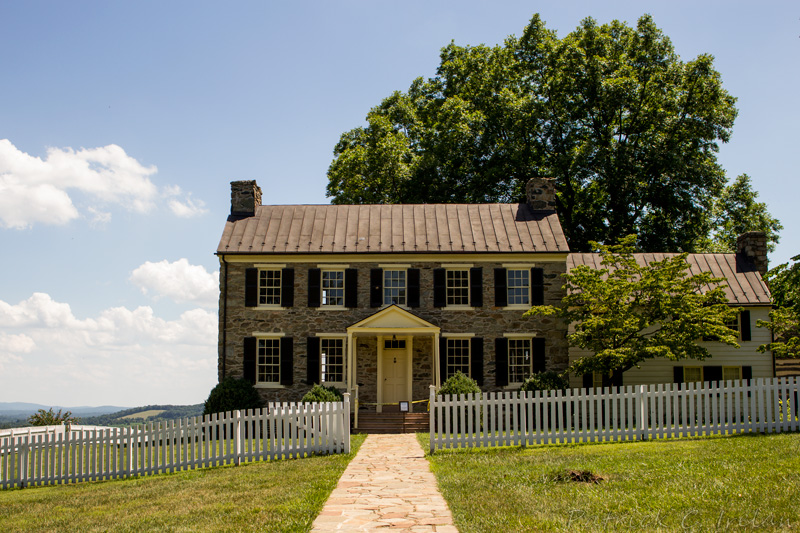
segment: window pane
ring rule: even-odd
[[[384,270],[384,304],[389,304],[406,305],[406,270]]]
[[[530,305],[529,294],[529,279],[530,271],[527,269],[508,269],[507,275],[508,305]]]
[[[448,270],[446,273],[446,303],[448,306],[469,305],[469,270]]]
[[[259,305],[280,305],[281,281],[281,270],[259,270]]]
[[[531,339],[511,339],[508,341],[509,375],[509,383],[521,383],[530,375],[531,361]]]
[[[257,358],[257,382],[279,383],[280,379],[280,339],[274,338],[272,339],[258,339]]]
[[[331,306],[344,306],[344,271],[322,271],[322,305]]]
[[[688,383],[693,382],[702,382],[702,367],[684,367],[684,382]]]
[[[442,377],[445,379],[455,374],[459,371],[468,376],[470,375],[470,339],[447,338],[447,375]]]
[[[734,380],[741,380],[741,367],[723,367],[723,376],[722,374],[723,381]]]
[[[333,382],[340,383],[344,382],[344,339],[334,338],[328,339],[324,337],[321,341],[321,382]]]

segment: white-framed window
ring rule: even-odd
[[[344,307],[344,270],[321,270],[321,306]]]
[[[703,370],[701,366],[685,366],[683,369],[683,383],[703,382]]]
[[[324,337],[320,339],[320,378],[322,383],[333,384],[341,384],[345,382],[345,339],[340,337],[338,338],[326,338]]]
[[[469,269],[448,269],[446,272],[446,305],[452,307],[463,306],[469,306],[470,301],[469,296]]]
[[[271,338],[257,338],[256,368],[256,382],[261,383],[276,384],[280,383],[280,345],[281,339],[276,336]]]
[[[507,302],[509,306],[530,306],[530,269],[519,269],[507,268],[507,289],[508,293]]]
[[[445,355],[447,359],[446,370],[446,376],[441,377],[445,379],[460,372],[470,377],[470,338],[455,338],[447,338]]]
[[[281,304],[281,279],[282,271],[279,269],[260,269],[258,276],[258,306],[272,306],[279,307]]]
[[[508,378],[509,384],[519,384],[523,382],[531,375],[532,359],[531,350],[532,352],[532,342],[530,338],[510,338],[508,341]]]
[[[404,269],[383,269],[383,303],[386,305],[394,304],[403,306],[406,305],[407,299],[406,290],[407,292],[407,271]]]

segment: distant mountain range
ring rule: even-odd
[[[102,406],[94,407],[86,406],[70,407],[58,406],[21,402],[0,402],[0,415],[10,417],[18,416],[21,417],[26,417],[35,413],[40,409],[48,410],[52,407],[56,411],[61,408],[64,411],[70,411],[75,416],[97,416],[116,412],[129,409],[131,407],[109,406]]]

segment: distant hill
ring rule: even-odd
[[[192,405],[153,405],[131,408],[124,408],[107,406],[93,407],[60,408],[67,411],[71,411],[81,424],[104,426],[125,426],[152,421],[170,420],[188,417],[201,416],[203,411],[203,404],[196,404]],[[0,403],[0,428],[19,427],[27,425],[27,418],[39,409],[48,409],[53,406],[25,403]],[[55,411],[61,407],[55,406]]]

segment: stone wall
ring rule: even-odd
[[[354,309],[334,310],[307,307],[307,274],[309,268],[318,268],[318,263],[287,264],[295,270],[294,307],[276,310],[244,307],[245,270],[255,263],[227,263],[227,316],[223,318],[226,303],[223,294],[220,299],[219,376],[223,376],[223,363],[226,375],[243,376],[243,339],[255,332],[280,333],[294,340],[294,384],[290,387],[271,389],[259,389],[263,397],[272,401],[298,401],[311,386],[306,381],[306,338],[320,333],[345,333],[347,327],[379,311],[369,306],[369,283],[370,269],[379,268],[377,263],[354,263],[349,266],[358,269],[358,307]],[[522,318],[524,310],[494,307],[494,268],[503,267],[498,263],[481,263],[464,259],[483,268],[483,307],[466,310],[433,308],[433,268],[448,265],[437,263],[411,263],[411,268],[420,268],[420,307],[408,309],[412,313],[441,328],[442,333],[471,333],[484,339],[484,391],[499,390],[495,381],[495,337],[502,337],[503,333],[526,332],[546,339],[546,360],[548,369],[564,370],[568,363],[568,346],[565,338],[566,327],[550,317]],[[360,386],[360,396],[363,401],[376,401],[377,345],[375,338],[355,338],[357,350],[357,381]],[[413,384],[414,400],[427,398],[428,388],[432,381],[433,346],[431,337],[415,337],[413,341]],[[545,304],[559,305],[563,294],[561,274],[566,270],[566,262],[542,262],[529,265],[544,268],[545,288]],[[225,264],[220,271],[222,294],[224,290]],[[228,324],[223,347],[223,319]],[[346,263],[346,257],[337,258],[337,263]],[[409,264],[399,257],[397,263]]]

